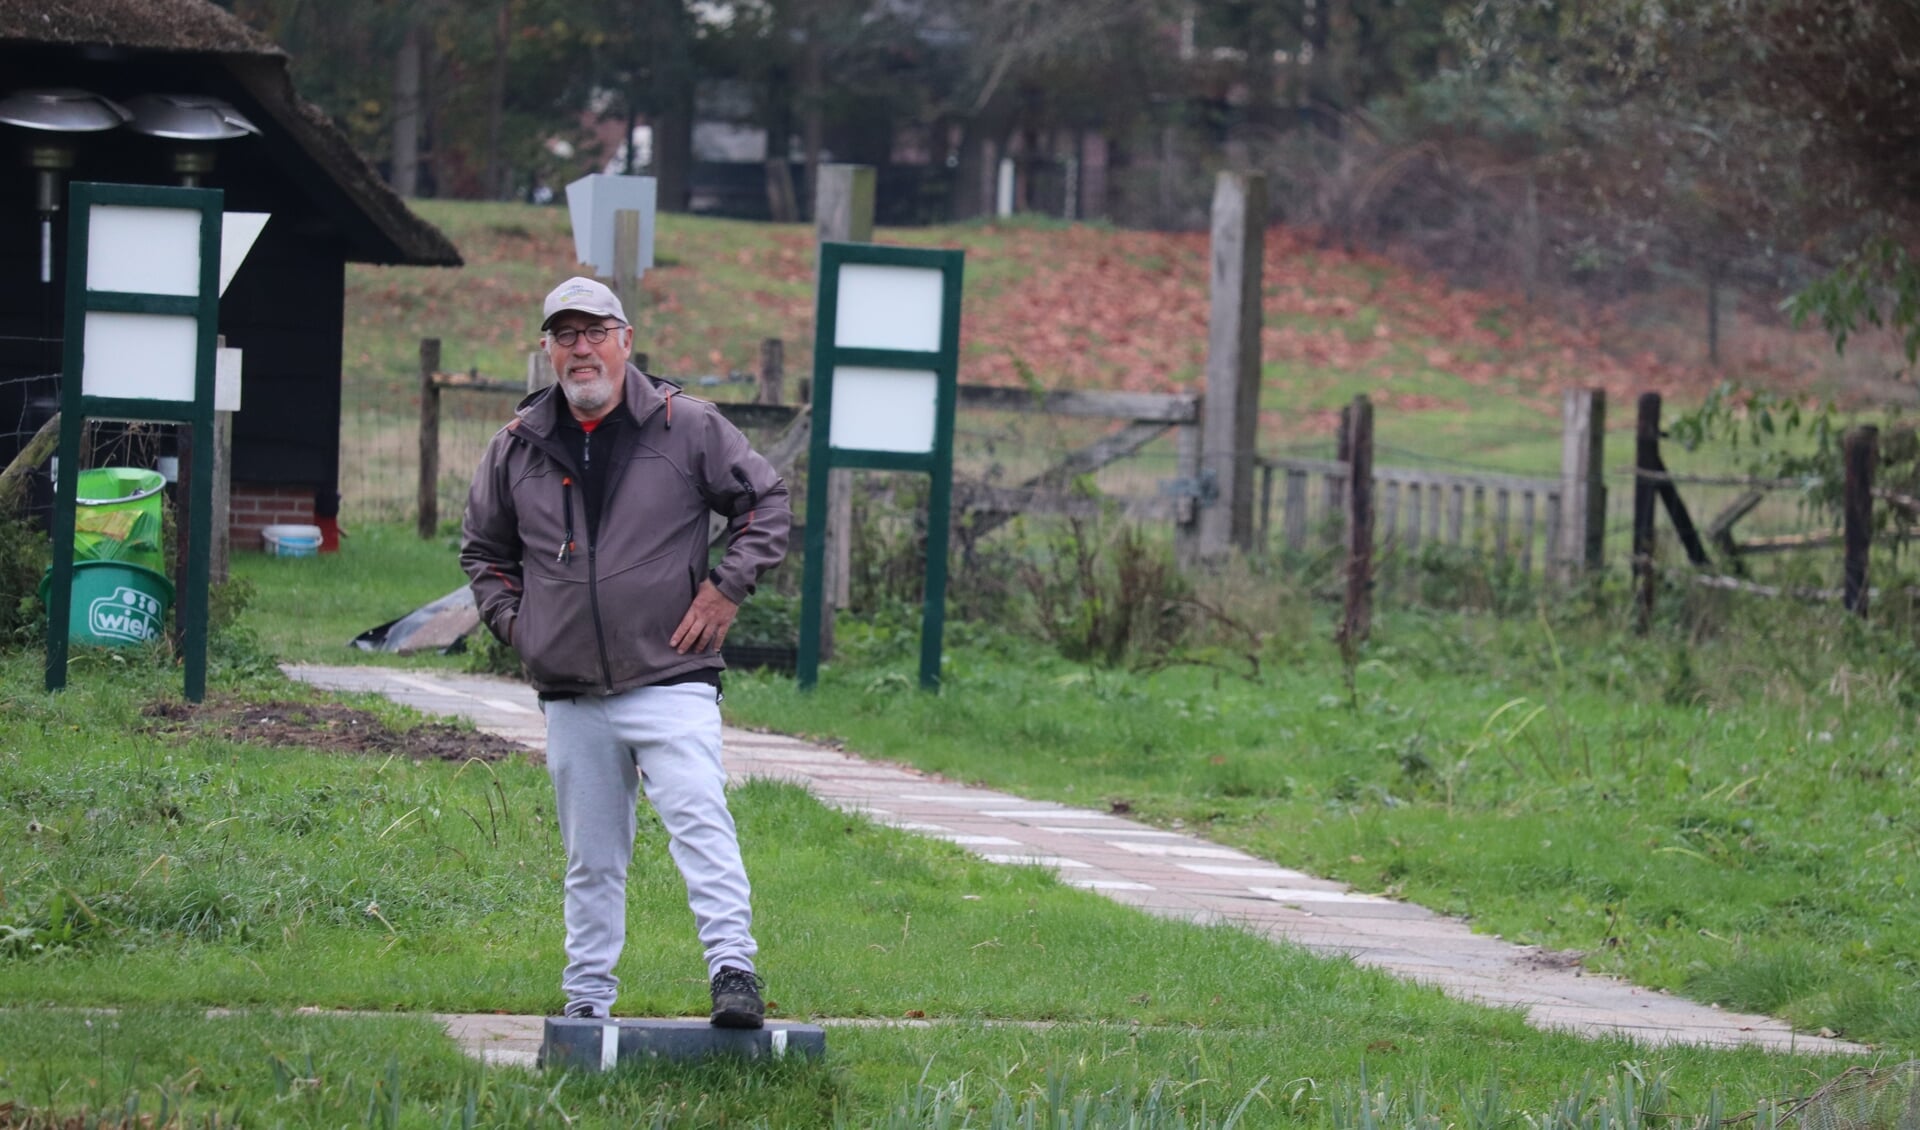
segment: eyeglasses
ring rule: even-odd
[[[610,334],[623,327],[613,326],[598,325],[579,329],[569,327],[556,329],[549,331],[550,339],[563,348],[572,348],[580,337],[584,336],[589,343],[596,346],[604,343]]]

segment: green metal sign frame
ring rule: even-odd
[[[952,460],[964,252],[826,241],[820,245],[805,549],[800,641],[796,675],[801,690],[811,689],[817,682],[820,655],[829,470],[842,468],[924,472],[930,476],[920,675],[922,689],[939,689],[945,609],[952,488]],[[836,347],[840,268],[849,264],[940,270],[943,281],[939,349],[931,351]],[[835,370],[843,367],[868,367],[931,372],[936,378],[934,433],[930,452],[908,452],[839,448],[831,443]]]
[[[214,446],[214,393],[224,194],[221,190],[76,182],[70,188],[59,470],[54,510],[52,582],[49,587],[46,681],[48,691],[63,689],[66,681],[80,449],[86,419],[119,419],[190,424],[194,450],[205,464]],[[199,293],[189,296],[97,291],[87,286],[92,208],[97,205],[187,210],[200,213]],[[86,324],[89,313],[124,313],[193,317],[197,323],[194,395],[192,401],[92,396],[83,391]],[[187,565],[177,622],[182,625],[186,698],[197,703],[204,698],[211,551],[213,475],[204,470],[192,475]]]

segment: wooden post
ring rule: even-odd
[[[436,338],[421,339],[419,350],[420,390],[419,464],[417,534],[422,539],[431,539],[436,533],[438,524],[437,491],[439,462],[440,390],[434,379],[441,363],[441,341]]]
[[[818,170],[816,206],[814,210],[818,237],[822,241],[851,242],[870,242],[872,238],[876,171],[872,166],[848,164],[824,164]]]
[[[1366,640],[1370,632],[1373,555],[1372,406],[1364,395],[1353,401],[1348,439],[1349,461],[1346,526],[1347,531],[1346,580],[1342,622],[1337,636],[1341,642],[1355,645]]]
[[[761,342],[759,379],[757,398],[757,403],[778,405],[783,403],[784,393],[784,345],[781,338],[766,338]]]
[[[1258,469],[1260,474],[1259,503],[1257,510],[1258,518],[1257,522],[1258,530],[1257,540],[1259,553],[1264,556],[1270,552],[1270,540],[1271,512],[1274,469],[1271,465],[1262,464]]]
[[[1343,538],[1347,480],[1343,477],[1330,476],[1325,483],[1324,507],[1328,516],[1328,537],[1331,542],[1340,543]],[[1350,462],[1352,404],[1341,406],[1335,442],[1335,462],[1344,466]]]
[[[557,376],[548,353],[543,350],[530,351],[527,357],[527,392],[533,393],[557,383]]]
[[[630,324],[636,319],[642,300],[639,284],[640,273],[638,262],[641,216],[637,210],[621,209],[614,212],[614,240],[613,289],[619,298]]]
[[[1662,467],[1658,451],[1661,399],[1658,393],[1648,392],[1640,396],[1637,408],[1633,528],[1632,539],[1632,567],[1636,600],[1635,631],[1644,635],[1651,627],[1655,590],[1654,564],[1655,540],[1654,522],[1659,483],[1645,475]]]
[[[1257,442],[1259,389],[1261,373],[1261,311],[1263,250],[1267,203],[1265,175],[1224,171],[1218,175],[1212,207],[1210,305],[1202,469],[1214,477],[1217,497],[1199,511],[1199,556],[1204,561],[1219,561],[1234,547],[1248,553],[1253,547],[1253,471]]]
[[[1604,462],[1605,395],[1602,389],[1568,389],[1563,396],[1563,442],[1560,490],[1561,507],[1560,544],[1553,548],[1560,579],[1570,581],[1583,571],[1599,569],[1604,559],[1605,505]]]
[[[1496,563],[1504,567],[1509,554],[1510,532],[1510,492],[1503,487],[1496,490],[1494,513],[1494,541]]]
[[[1175,551],[1177,567],[1184,571],[1193,569],[1200,561],[1198,530],[1200,509],[1198,498],[1190,494],[1183,494],[1175,499]],[[1196,423],[1178,425],[1175,430],[1176,452],[1175,480],[1183,484],[1199,484],[1202,462],[1202,426]],[[1200,407],[1204,419],[1205,402],[1203,397]]]
[[[871,166],[844,164],[820,165],[815,183],[816,234],[818,242],[868,242],[872,239],[875,171]],[[826,521],[824,597],[821,603],[821,659],[833,655],[833,621],[836,610],[850,605],[852,471],[838,468],[829,473],[827,514],[819,516],[808,514],[806,521]]]
[[[1869,560],[1872,537],[1872,490],[1878,455],[1876,426],[1861,426],[1849,430],[1842,441],[1845,476],[1843,507],[1843,529],[1845,549],[1843,603],[1846,609],[1865,620],[1869,613]]]
[[[231,477],[232,411],[215,411],[214,416],[214,450],[212,454],[212,500],[209,581],[214,584],[223,584],[230,578],[231,524]]]
[[[1290,552],[1298,554],[1305,551],[1308,519],[1307,508],[1307,474],[1303,471],[1290,470],[1286,473],[1284,517],[1286,546]]]

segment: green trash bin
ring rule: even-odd
[[[162,514],[164,479],[157,471],[124,467],[108,467],[82,471],[76,483],[77,501],[74,547],[76,562],[115,561],[163,573],[166,567],[163,553]]]
[[[112,646],[139,644],[158,638],[165,629],[165,615],[174,595],[173,585],[163,574],[126,561],[84,561],[74,564],[69,619],[69,638],[74,642]],[[48,569],[38,589],[43,603],[49,604],[52,570]]]

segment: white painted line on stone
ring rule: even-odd
[[[802,763],[813,763],[824,764],[845,762],[847,758],[842,754],[779,748],[758,747],[739,743],[726,743],[729,752],[762,760]]]
[[[1240,852],[1228,849],[1204,847],[1190,844],[1136,843],[1121,841],[1107,841],[1110,845],[1136,854],[1148,856],[1236,860],[1250,863],[1255,862]]]
[[[1156,889],[1148,884],[1131,881],[1098,879],[1079,877],[1063,877],[1062,882],[1077,887],[1093,890],[1121,890],[1148,891]]]
[[[510,714],[531,715],[538,714],[537,710],[522,705],[518,703],[500,699],[483,698],[477,700],[487,706]]]
[[[1354,893],[1309,889],[1261,887],[1251,887],[1253,893],[1279,902],[1315,902],[1380,904],[1393,902],[1393,900],[1379,896]]]
[[[1252,879],[1260,878],[1283,879],[1313,879],[1314,877],[1305,873],[1288,869],[1269,866],[1242,866],[1180,863],[1178,867],[1203,875]]]
[[[788,1039],[788,1030],[780,1028],[774,1028],[770,1034],[770,1044],[772,1053],[775,1058],[783,1058],[787,1051]]]
[[[393,676],[394,681],[417,690],[430,694],[472,699],[476,697],[424,679],[402,674]]]
[[[948,834],[951,830],[942,825],[906,820],[878,820],[874,822],[899,830]]]
[[[1055,834],[1094,836],[1104,837],[1111,836],[1128,836],[1144,839],[1188,840],[1192,838],[1181,833],[1144,829],[1093,827],[1066,827],[1040,826],[1038,830]]]
[[[603,1071],[614,1069],[617,1062],[619,1033],[617,1024],[610,1023],[602,1026],[601,1051],[601,1066]]]
[[[1065,808],[1039,809],[1007,809],[983,811],[981,815],[993,817],[1010,818],[1020,818],[1032,816],[1042,816],[1056,820],[1069,820],[1090,819],[1113,820],[1118,818],[1109,814],[1090,810],[1070,809]]]
[[[1085,862],[1062,857],[1034,854],[1002,853],[981,853],[981,858],[993,863],[1047,867],[1057,869],[1089,869],[1093,866]]]
[[[1019,840],[998,836],[980,835],[944,834],[939,837],[955,844],[966,846],[1019,846]]]

